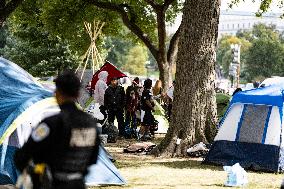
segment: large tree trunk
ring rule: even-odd
[[[167,62],[161,62],[157,65],[159,65],[159,80],[161,80],[163,84],[163,87],[165,93],[172,84],[172,64],[170,64],[170,63],[166,61]]]
[[[215,51],[217,39],[217,32],[219,16],[220,0],[186,0],[183,13],[181,37],[179,43],[179,48],[177,60],[176,84],[174,93],[173,112],[169,129],[165,138],[160,144],[159,149],[162,154],[167,156],[180,155],[185,155],[188,147],[193,144],[200,142],[211,142],[216,132],[217,115],[216,112],[215,84],[214,85],[215,75]],[[180,145],[175,144],[178,137],[182,139]]]
[[[159,78],[162,82],[164,90],[166,91],[168,88],[170,84],[169,81],[171,79],[170,66],[167,59],[166,37],[166,18],[165,20],[166,13],[165,15],[166,11],[165,7],[159,6],[155,9],[157,15],[157,19],[158,39],[158,55],[156,58],[158,64],[159,70]]]

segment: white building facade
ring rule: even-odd
[[[221,11],[219,23],[218,34],[220,38],[223,35],[234,35],[240,30],[251,30],[255,24],[264,23],[262,24],[271,25],[275,25],[277,30],[281,32],[284,31],[284,20],[280,18],[281,14],[274,13],[270,13],[266,14],[261,17],[257,17],[256,18],[255,13],[250,12],[232,11]]]

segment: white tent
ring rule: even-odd
[[[205,163],[221,165],[232,165],[239,162],[241,166],[248,169],[275,172],[283,170],[284,152],[283,136],[283,110],[284,90],[279,86],[271,86],[237,93],[233,98],[229,107],[224,117],[219,126],[219,130],[214,140],[214,142],[204,162]]]

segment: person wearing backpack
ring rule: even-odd
[[[155,107],[153,96],[151,92],[152,84],[152,80],[150,79],[148,79],[144,81],[144,89],[142,93],[141,102],[141,126],[139,135],[139,139],[144,140],[148,140],[147,135],[149,135],[150,128],[153,124],[155,120],[152,112],[154,111],[154,105]]]

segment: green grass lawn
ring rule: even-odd
[[[127,181],[127,186],[111,186],[97,187],[95,188],[110,189],[152,189],[175,188],[179,189],[188,188],[196,189],[203,188],[225,188],[224,183],[226,180],[226,173],[221,167],[205,165],[201,164],[202,159],[198,158],[174,158],[172,159],[149,156],[138,154],[126,154],[122,153],[122,149],[128,144],[136,142],[132,140],[122,141],[116,144],[108,145],[107,149],[112,153],[117,160],[115,164],[123,176]],[[264,189],[269,188],[279,188],[283,177],[281,174],[263,173],[249,172],[248,175],[249,184],[242,188],[250,188],[248,189],[260,188]]]

